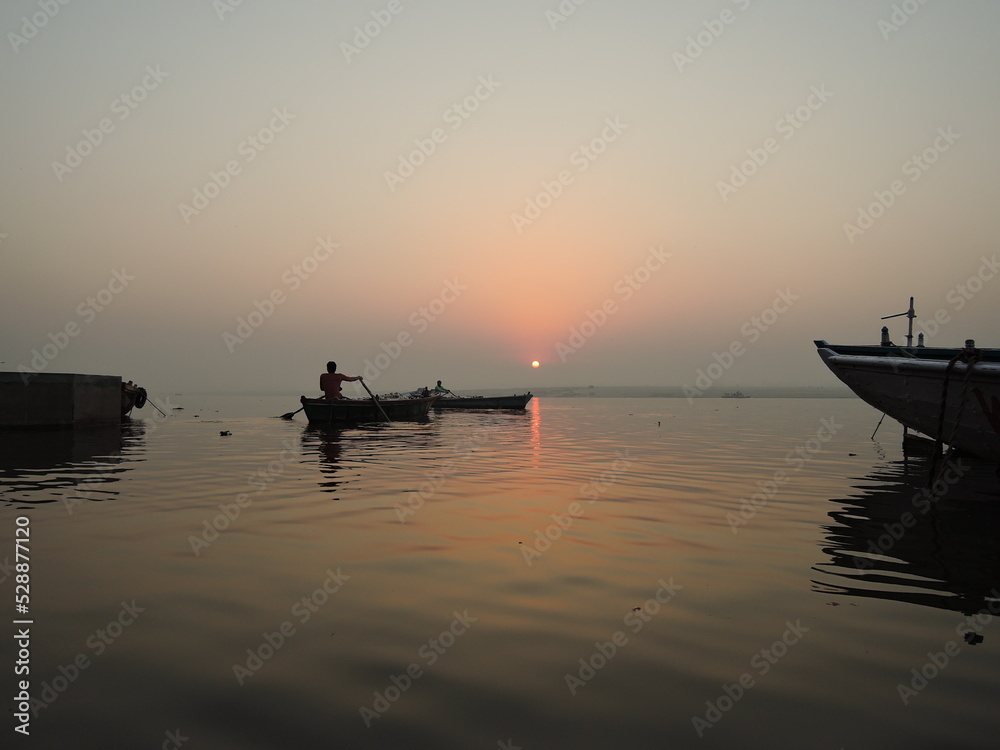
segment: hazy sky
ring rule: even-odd
[[[875,344],[883,316],[904,311],[912,294],[932,344],[954,346],[969,338],[997,347],[1000,132],[1000,5],[992,0],[714,0],[710,2],[397,0],[351,2],[6,0],[0,8],[2,338],[2,368],[119,374],[157,393],[216,389],[314,391],[328,358],[383,392],[443,381],[452,388],[691,383],[714,362],[720,385],[837,384],[815,354],[812,339]],[[897,343],[906,331],[903,318],[888,322]]]

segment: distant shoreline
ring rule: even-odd
[[[518,387],[502,389],[453,389],[456,394],[462,396],[494,396],[525,393],[529,391],[535,396],[541,398],[687,398],[682,386],[553,386],[537,388]],[[847,387],[791,387],[769,386],[770,387],[710,388],[697,398],[710,399],[725,398],[726,393],[740,391],[748,398],[857,398]],[[300,392],[282,391],[190,391],[179,395],[279,396],[297,398]],[[737,402],[747,399],[733,398]]]
[[[682,386],[578,386],[574,387],[549,387],[537,388],[530,390],[536,397],[555,398],[688,398]],[[726,393],[741,391],[747,398],[857,398],[847,387],[759,387],[742,389],[732,388],[710,388],[697,398],[725,398]],[[490,389],[479,392],[487,396],[513,392],[526,392],[522,390],[504,390]],[[746,399],[735,398],[731,400],[737,401]]]

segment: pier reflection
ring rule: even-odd
[[[829,513],[832,523],[822,527],[829,561],[815,565],[813,570],[822,576],[813,582],[815,591],[831,594],[889,599],[970,614],[987,611],[988,604],[1000,598],[1000,482],[993,466],[963,458],[951,462],[941,480],[927,488],[928,460],[911,458],[886,464],[857,484],[858,496],[831,500],[838,508]]]
[[[141,456],[146,428],[142,421],[129,421],[121,425],[72,429],[0,431],[0,487],[5,503],[39,505],[62,502],[72,505],[79,501],[102,501],[119,494],[113,487]]]

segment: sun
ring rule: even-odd
[[[531,363],[532,368],[537,368],[540,366],[540,362],[536,360]]]

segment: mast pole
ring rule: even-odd
[[[913,321],[915,317],[914,304],[914,299],[911,295],[909,303],[909,308],[907,313],[908,321],[907,347],[912,347],[913,343]]]

